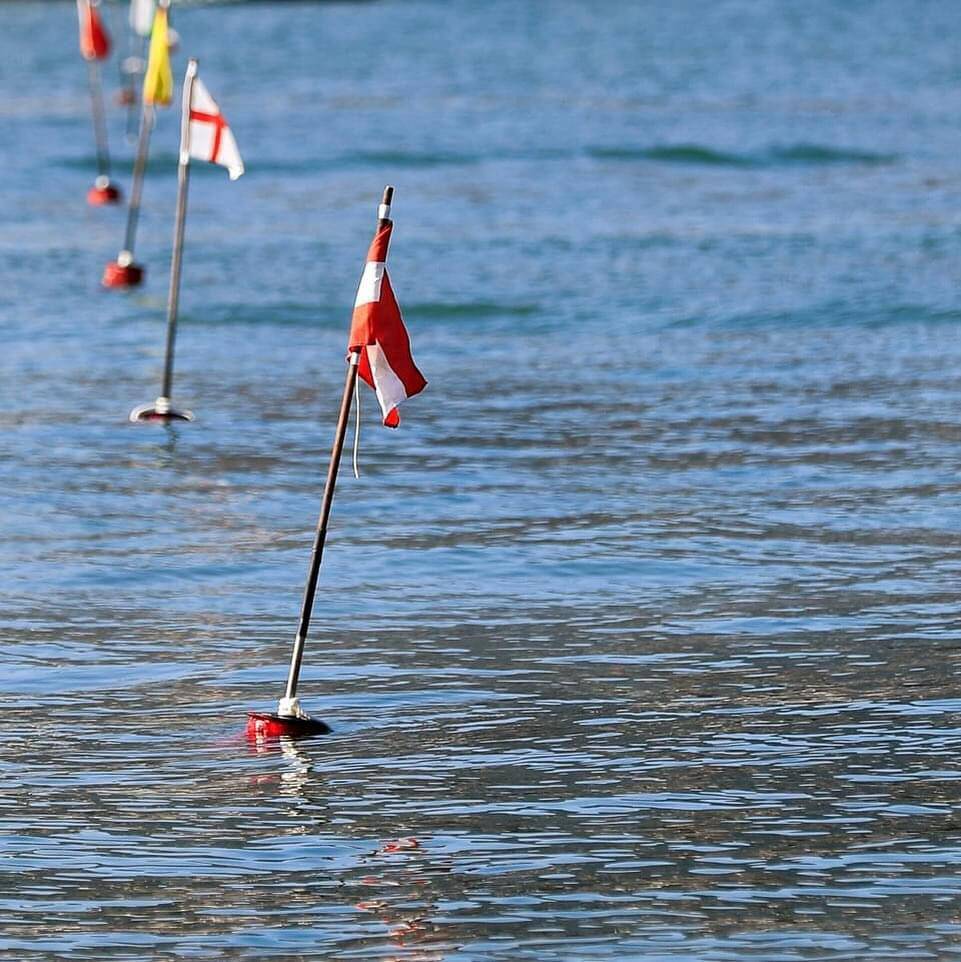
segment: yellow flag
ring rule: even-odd
[[[143,103],[166,106],[172,102],[173,82],[169,52],[168,23],[168,13],[166,5],[158,4],[154,18],[150,41],[148,62],[143,85]]]

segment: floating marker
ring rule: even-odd
[[[81,53],[88,65],[88,78],[91,97],[91,106],[96,148],[98,174],[93,186],[88,190],[87,197],[89,205],[96,206],[117,203],[120,198],[120,191],[110,180],[110,159],[104,109],[102,82],[99,62],[110,55],[110,38],[101,20],[98,9],[99,0],[77,0],[79,27],[79,40]]]
[[[151,36],[149,57],[142,92],[142,110],[124,244],[116,260],[107,264],[101,283],[108,288],[127,288],[139,285],[143,279],[145,269],[134,261],[134,248],[140,210],[144,177],[148,161],[150,138],[155,121],[155,107],[169,105],[172,101],[173,86],[169,55],[168,28],[168,14],[169,0],[159,0],[154,16]]]
[[[304,712],[297,696],[297,688],[322,558],[340,461],[358,376],[377,391],[386,426],[396,427],[399,423],[397,405],[425,388],[427,382],[416,367],[410,353],[409,339],[387,275],[386,260],[392,226],[389,213],[394,188],[386,187],[378,213],[378,228],[370,248],[355,302],[348,345],[348,367],[301,609],[284,697],[280,699],[276,713],[248,712],[247,733],[250,738],[279,737],[301,737],[329,732],[329,726]]]
[[[133,172],[131,194],[125,231],[124,246],[114,261],[106,264],[101,284],[108,288],[125,288],[139,285],[143,281],[144,267],[134,262],[133,250],[135,242],[140,210],[144,175],[149,151],[150,134],[154,125],[155,111],[152,104],[144,104],[141,116],[140,131]]]
[[[141,405],[131,411],[129,418],[133,422],[182,420],[189,421],[193,418],[192,412],[171,407],[174,354],[180,290],[182,261],[188,195],[190,159],[194,157],[225,166],[232,181],[242,175],[244,168],[234,137],[221,112],[197,75],[198,63],[195,58],[188,61],[183,85],[180,151],[178,167],[178,188],[167,312],[167,327],[164,372],[161,393],[154,402]]]

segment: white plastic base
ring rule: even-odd
[[[310,717],[302,708],[297,697],[290,698],[284,697],[279,700],[277,714],[283,717],[290,717],[304,719],[309,719]]]

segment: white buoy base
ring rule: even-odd
[[[279,700],[277,714],[283,717],[306,719],[310,717],[303,709],[297,697],[288,698],[284,697]]]
[[[178,420],[189,421],[193,420],[193,412],[186,410],[177,410],[171,407],[169,398],[161,396],[152,403],[143,404],[133,409],[128,417],[131,422],[139,422],[155,420]]]

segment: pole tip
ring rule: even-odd
[[[394,187],[390,185],[385,187],[383,195],[382,204],[389,206],[392,202],[392,199],[394,191]]]

